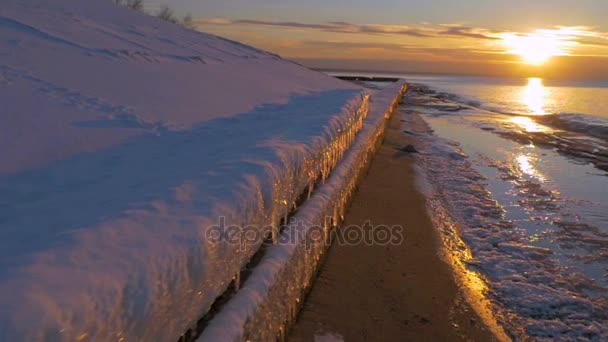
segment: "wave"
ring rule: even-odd
[[[601,139],[608,140],[608,120],[586,114],[576,113],[559,113],[551,115],[539,116],[536,120],[542,123],[557,128],[578,133],[582,133]]]
[[[420,84],[416,84],[417,91],[433,97],[439,100],[456,103],[473,109],[477,109],[496,114],[516,116],[524,116],[532,118],[539,123],[561,130],[584,134],[604,140],[608,140],[608,119],[588,114],[563,112],[544,115],[531,115],[522,108],[515,108],[514,104],[485,103],[473,98],[447,92],[438,91],[426,85]]]
[[[410,91],[423,96],[411,100],[412,104],[424,109],[425,115],[433,116],[456,115],[471,115],[481,114],[487,118],[480,121],[476,126],[482,129],[491,131],[505,138],[525,144],[533,143],[540,146],[555,149],[560,153],[577,161],[590,162],[597,168],[604,171],[608,171],[608,120],[586,114],[576,113],[561,113],[542,115],[531,115],[515,109],[513,105],[509,106],[500,103],[496,104],[484,102],[454,94],[437,91],[425,85],[416,84],[410,86]],[[538,124],[539,130],[529,129],[517,123],[510,124],[510,120],[504,120],[505,117],[526,117]]]

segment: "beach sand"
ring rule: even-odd
[[[335,243],[330,249],[316,281],[289,336],[289,341],[361,341],[365,340],[388,341],[421,340],[463,341],[496,341],[496,336],[466,301],[463,286],[458,282],[451,267],[441,256],[441,241],[427,214],[424,196],[418,192],[415,182],[414,158],[411,153],[399,151],[404,147],[415,142],[401,130],[400,120],[403,114],[397,109],[388,126],[385,139],[352,201],[342,227],[361,225],[369,219],[373,225],[403,225],[404,243],[397,245],[371,245],[361,244],[348,246]]]

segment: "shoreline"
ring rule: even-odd
[[[290,341],[307,341],[326,338],[349,341],[373,338],[385,340],[398,340],[403,339],[420,340],[426,338],[461,341],[468,340],[502,340],[509,339],[494,327],[489,326],[486,321],[470,303],[462,279],[446,260],[440,238],[427,213],[425,196],[419,192],[416,180],[415,160],[409,153],[398,150],[415,141],[402,132],[400,120],[403,114],[397,109],[389,122],[384,142],[375,156],[367,175],[362,181],[347,213],[343,226],[360,225],[369,220],[375,225],[403,225],[405,241],[400,245],[360,245],[348,246],[335,244],[330,249],[316,281],[289,336]]]

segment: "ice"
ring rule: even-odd
[[[417,161],[432,220],[441,233],[446,249],[465,265],[467,271],[480,280],[473,288],[487,298],[497,320],[514,339],[554,340],[604,340],[608,337],[606,328],[607,322],[608,302],[605,297],[606,289],[595,279],[564,262],[562,253],[569,257],[575,254],[576,250],[561,249],[552,244],[536,243],[526,229],[541,228],[540,222],[532,222],[528,226],[523,218],[518,218],[516,211],[530,209],[530,215],[540,215],[549,217],[546,223],[555,227],[551,242],[567,243],[580,248],[592,247],[585,262],[590,263],[604,254],[605,236],[601,230],[585,224],[565,222],[566,213],[547,204],[560,206],[570,202],[561,200],[558,192],[551,191],[541,174],[532,170],[529,165],[502,157],[504,152],[516,148],[527,149],[482,130],[460,117],[451,120],[453,113],[438,118],[436,108],[426,108],[422,104],[436,101],[421,92],[409,92],[407,100],[421,105],[410,108],[403,127],[411,131],[421,154]],[[506,206],[505,197],[516,197],[518,205]],[[578,174],[564,168],[567,161],[555,168],[562,173]],[[504,183],[511,183],[518,193],[509,192]],[[543,158],[550,158],[552,151],[541,150]],[[413,129],[420,120],[425,124],[419,130]],[[600,295],[592,297],[592,290]],[[582,187],[583,179],[576,182]],[[422,114],[429,125],[422,121]],[[600,186],[604,183],[591,183]]]
[[[319,263],[327,247],[327,239],[333,226],[342,220],[342,216],[359,178],[364,171],[380,141],[384,131],[388,116],[395,107],[405,89],[404,82],[399,82],[372,95],[370,112],[353,144],[326,182],[316,190],[312,197],[301,206],[281,235],[279,243],[271,247],[264,258],[236,294],[209,323],[199,341],[210,341],[273,340],[284,337],[288,327],[294,319],[306,292],[310,287]]]
[[[0,170],[0,340],[175,340],[199,319],[234,279],[238,288],[241,268],[257,250],[260,244],[241,246],[210,241],[208,233],[222,219],[229,225],[272,227],[278,239],[279,222],[291,212],[301,194],[312,188],[318,178],[327,179],[354,140],[368,112],[369,94],[362,88],[307,69],[278,57],[225,39],[188,30],[114,5],[108,0],[3,0],[0,10],[0,151],[3,157]]]

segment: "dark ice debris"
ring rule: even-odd
[[[419,152],[414,146],[410,144],[401,149],[402,152],[411,153],[419,153]]]

